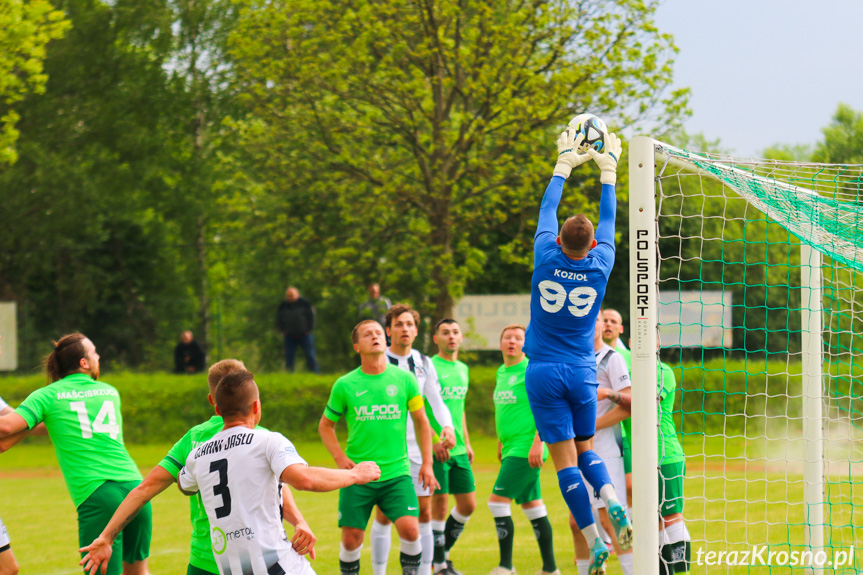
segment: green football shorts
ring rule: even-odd
[[[659,490],[660,512],[663,517],[677,513],[682,513],[684,506],[684,497],[683,493],[685,470],[685,460],[677,462],[664,464],[660,466],[659,484]]]
[[[78,521],[79,543],[81,547],[89,545],[99,536],[128,493],[138,485],[141,481],[128,481],[122,482],[106,481],[78,507]],[[122,571],[122,562],[132,563],[146,559],[149,555],[152,532],[152,509],[148,502],[130,523],[118,535],[112,547],[113,553],[107,567],[107,575],[120,575]]]
[[[403,516],[411,516],[418,517],[418,501],[410,475],[405,475],[382,482],[374,482],[363,485],[353,485],[341,489],[339,494],[338,517],[338,526],[355,528],[365,530],[367,526],[373,508],[376,504],[388,519],[393,522]]]
[[[521,504],[541,499],[540,474],[540,469],[530,467],[528,458],[510,456],[504,458],[501,463],[501,468],[493,489],[493,494],[515,500],[517,504]]]
[[[433,463],[433,469],[435,477],[440,485],[439,489],[435,490],[434,494],[459,494],[476,492],[474,478],[467,454],[461,454],[452,457],[445,462],[439,462],[436,458]]]

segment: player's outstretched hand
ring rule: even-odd
[[[433,445],[433,450],[434,456],[438,462],[445,462],[449,460],[450,456],[449,449],[444,446],[443,441]]]
[[[580,154],[576,151],[581,144],[584,138],[584,134],[576,134],[574,130],[568,127],[560,136],[557,141],[558,155],[557,162],[555,166],[553,174],[568,178],[573,168],[578,167],[590,159],[589,154]]]
[[[419,480],[422,486],[433,492],[441,487],[434,475],[432,464],[433,463],[424,461],[421,466],[419,472]]]
[[[105,575],[106,573],[109,561],[112,555],[112,546],[106,539],[99,537],[93,541],[90,545],[80,548],[79,552],[86,554],[79,563],[89,575],[94,575],[98,571]]]
[[[308,554],[311,559],[316,559],[315,548],[316,538],[307,523],[301,522],[296,525],[294,535],[291,539],[293,549],[301,556]]]
[[[356,479],[356,484],[365,484],[379,479],[381,474],[379,466],[374,461],[365,461],[354,466],[352,470]]]
[[[605,148],[602,154],[592,149],[587,149],[587,154],[594,160],[601,170],[600,179],[602,184],[616,185],[616,171],[618,162],[621,157],[622,148],[620,140],[614,133],[607,135]]]

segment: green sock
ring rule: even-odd
[[[552,526],[547,516],[544,516],[530,521],[531,522],[540,550],[543,563],[543,571],[550,573],[554,572],[557,568],[554,553]]]
[[[514,524],[511,516],[494,518],[499,542],[500,552],[500,566],[511,570],[513,567],[513,553],[514,531]]]
[[[446,521],[444,530],[445,536],[445,545],[444,550],[449,551],[455,543],[464,530],[465,524],[458,521],[450,514]]]

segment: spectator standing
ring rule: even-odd
[[[358,317],[359,321],[370,319],[377,321],[380,325],[385,325],[387,312],[392,306],[392,302],[386,296],[381,296],[380,287],[378,283],[374,283],[368,286],[369,299],[359,306]]]
[[[319,370],[315,355],[312,332],[314,328],[314,311],[310,302],[301,296],[299,291],[295,286],[291,286],[286,289],[285,298],[278,307],[276,322],[278,330],[283,334],[284,342],[284,350],[286,367],[290,372],[294,372],[294,360],[297,346],[301,346],[305,355],[308,370],[318,374]]]
[[[174,347],[174,373],[196,374],[204,371],[206,360],[205,353],[201,345],[195,340],[192,332],[187,330],[182,333],[180,342]]]

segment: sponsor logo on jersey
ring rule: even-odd
[[[356,397],[359,397],[363,395],[369,391],[367,390],[363,390],[365,391],[360,391],[356,392]]]
[[[493,401],[496,405],[499,404],[514,404],[518,402],[517,398],[511,390],[504,390],[500,391],[495,391],[493,397]]]
[[[118,392],[114,389],[90,389],[86,390],[75,390],[59,392],[57,394],[57,400],[74,399],[81,399],[100,396],[118,396]]]
[[[553,276],[558,278],[567,279],[578,281],[587,281],[587,276],[583,273],[578,273],[559,269],[555,268]]]
[[[227,545],[227,539],[223,530],[218,527],[213,527],[211,537],[212,547],[215,554],[219,555],[223,554],[226,549]]]
[[[384,404],[382,405],[366,405],[354,407],[356,417],[356,421],[387,420],[394,420],[401,419],[403,413],[397,404]]]
[[[454,386],[452,387],[443,387],[441,390],[441,396],[443,400],[464,400],[465,396],[468,391],[468,386]]]

